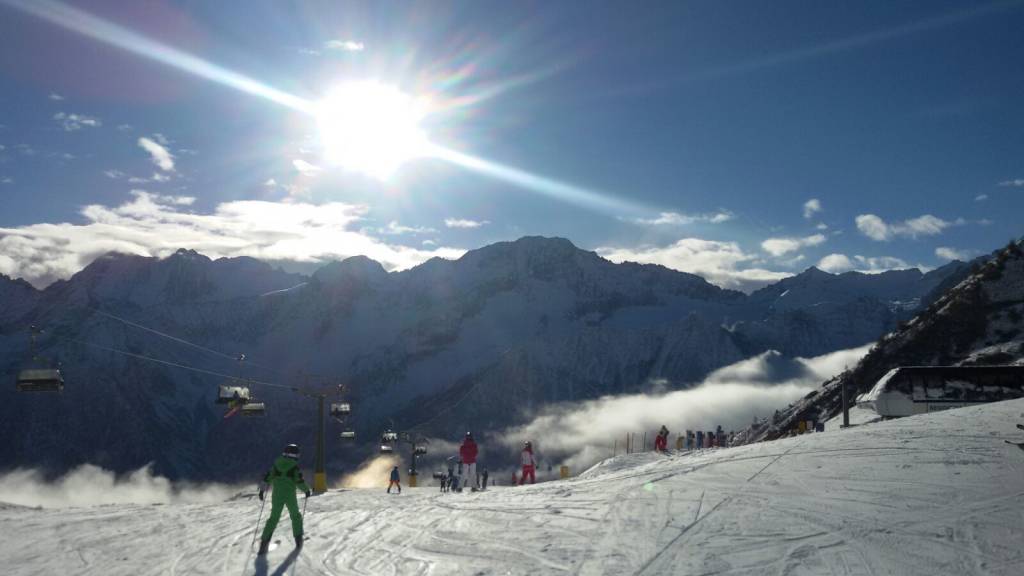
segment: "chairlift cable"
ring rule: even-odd
[[[295,386],[290,386],[246,378],[242,378],[196,367],[143,355],[93,343],[73,338],[63,338],[65,340],[98,349],[164,365],[183,369],[199,373],[218,377],[237,381],[244,384],[256,385],[272,387],[290,390],[296,390]]]
[[[227,359],[235,361],[239,361],[239,356],[227,354],[211,348],[196,344],[186,340],[117,316],[104,311],[97,308],[91,307],[92,310],[101,315],[139,329],[158,335],[187,346]],[[247,366],[251,366],[279,374],[278,370],[273,368],[256,363],[246,358],[245,362]]]

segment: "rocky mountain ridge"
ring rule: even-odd
[[[326,265],[311,276],[291,275],[249,258],[211,259],[186,249],[164,259],[106,255],[70,279],[40,291],[0,278],[0,370],[9,381],[28,360],[27,325],[44,326],[43,355],[61,363],[68,384],[62,396],[16,394],[12,386],[0,388],[0,433],[10,440],[0,448],[0,461],[58,471],[85,461],[123,471],[154,460],[157,472],[176,478],[230,478],[250,471],[266,458],[251,446],[277,446],[283,436],[312,443],[314,406],[289,388],[347,384],[355,410],[352,421],[363,443],[333,452],[329,466],[348,467],[356,453],[369,447],[385,422],[444,438],[466,429],[496,430],[518,422],[544,404],[647,390],[653,386],[686,387],[717,368],[772,348],[793,356],[812,356],[869,342],[911,316],[908,306],[965,265],[955,264],[925,274],[915,271],[872,276],[855,273],[836,276],[813,269],[751,295],[719,288],[700,277],[654,265],[614,264],[563,239],[530,237],[476,249],[453,261],[434,259],[409,270],[387,273],[380,264],[361,256]],[[267,419],[224,419],[212,401],[217,385],[231,375],[266,382],[251,389],[268,407]]]

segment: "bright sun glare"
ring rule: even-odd
[[[428,142],[419,124],[425,115],[424,104],[394,87],[374,81],[359,81],[336,86],[317,106],[316,117],[326,160],[350,170],[370,175],[382,179],[387,179],[405,162],[426,154]]]

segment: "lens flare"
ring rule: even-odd
[[[339,87],[318,103],[280,90],[257,80],[144,36],[134,31],[55,0],[0,0],[4,4],[90,38],[312,116],[318,123],[328,159],[350,169],[387,179],[404,163],[418,157],[432,157],[536,193],[620,217],[655,212],[648,207],[608,194],[566,183],[430,143],[418,124],[426,112],[422,102],[403,94],[395,88],[374,82],[355,83]],[[494,96],[515,85],[534,81],[532,75],[501,85],[477,98],[464,99],[460,105],[465,106]]]
[[[382,179],[387,179],[403,164],[424,154],[427,148],[427,139],[419,125],[425,114],[425,105],[394,87],[374,81],[359,81],[336,86],[318,105],[315,113],[326,160],[350,170],[367,174]]]

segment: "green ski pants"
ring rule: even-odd
[[[296,494],[294,490],[289,491],[283,490],[272,490],[271,494],[272,500],[272,506],[270,514],[262,534],[262,540],[269,541],[280,519],[283,507],[287,507],[291,521],[293,535],[296,541],[302,540],[303,532],[303,520],[298,507]]]

